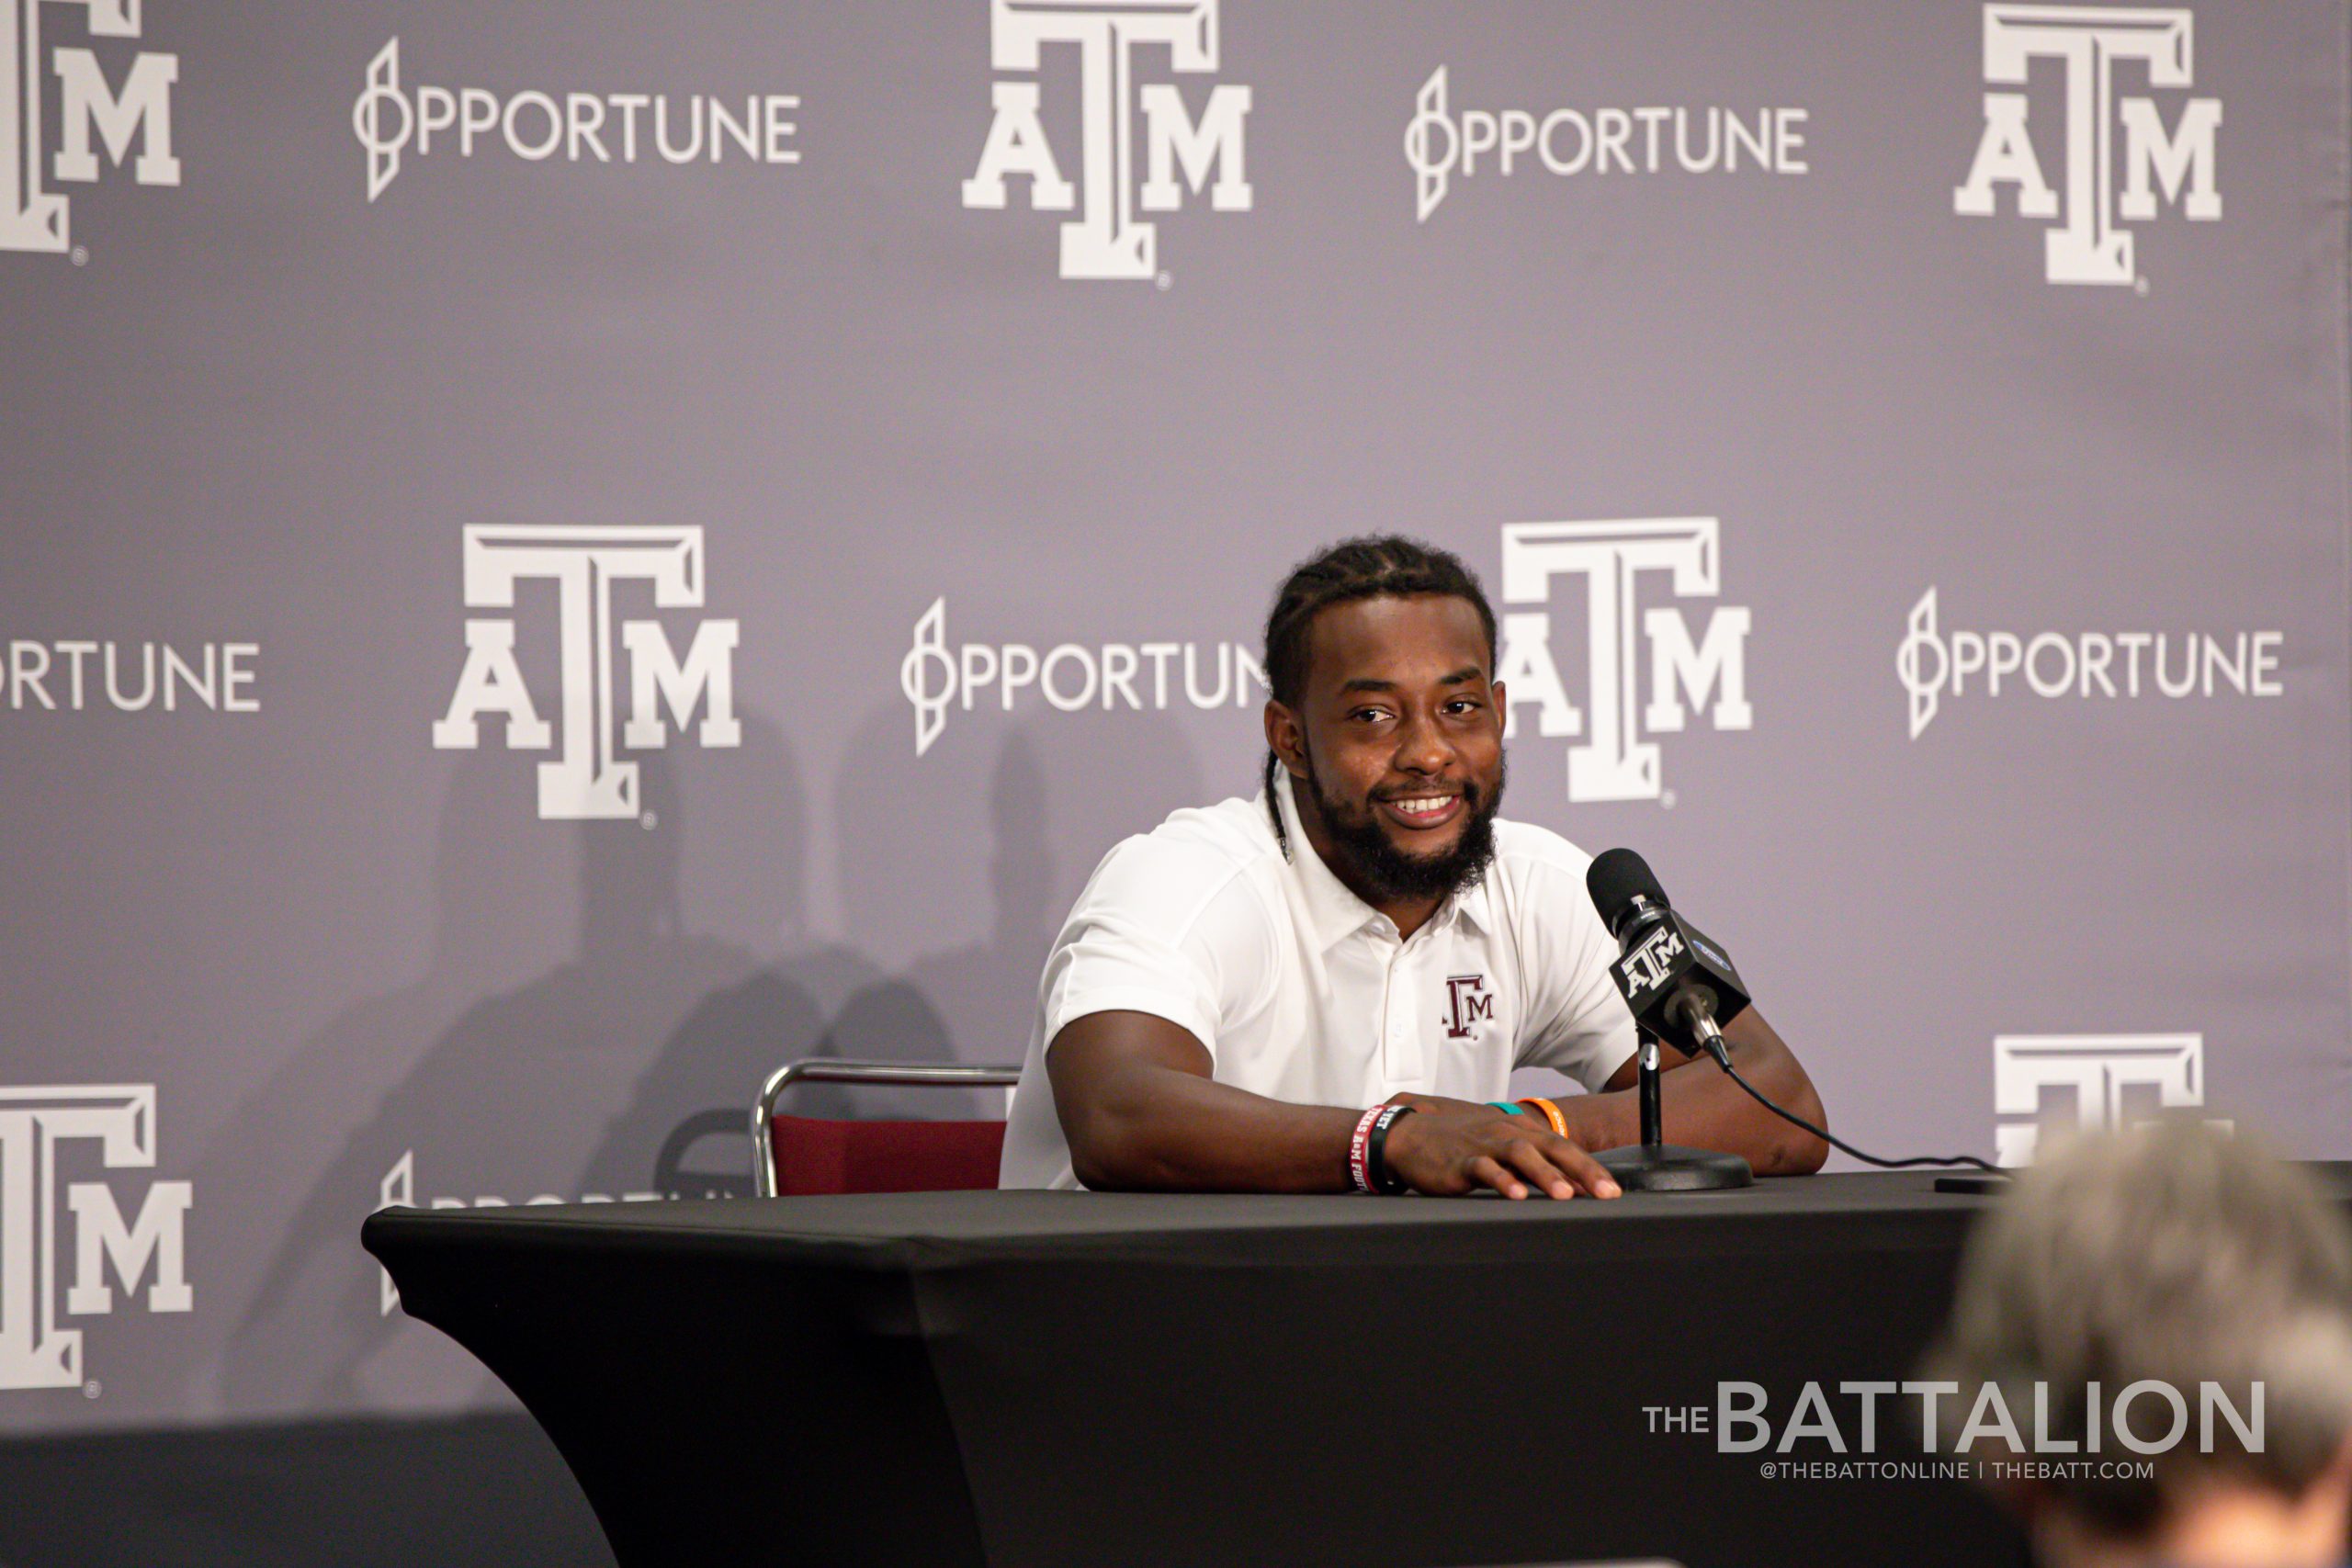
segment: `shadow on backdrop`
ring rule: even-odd
[[[438,1334],[390,1310],[380,1271],[356,1245],[359,1221],[384,1202],[467,1204],[748,1193],[751,1150],[743,1115],[761,1077],[781,1061],[814,1055],[892,1061],[1018,1061],[1026,1046],[1043,955],[1069,905],[1103,852],[1181,807],[1208,804],[1186,732],[1164,715],[1062,714],[996,734],[967,725],[909,773],[905,710],[890,705],[860,728],[836,786],[834,843],[850,944],[809,949],[805,935],[806,800],[779,728],[747,713],[741,750],[641,753],[642,801],[656,822],[541,823],[531,807],[532,769],[493,750],[461,760],[443,814],[434,965],[417,984],[347,1010],[249,1103],[201,1176],[229,1204],[269,1204],[288,1169],[315,1173],[269,1218],[243,1229],[276,1251],[243,1269],[255,1282],[210,1382],[218,1405],[239,1416],[447,1409],[484,1398],[490,1375]],[[805,1115],[937,1117],[998,1115],[993,1092],[810,1088],[788,1107]],[[571,902],[574,940],[527,981],[493,989]],[[547,845],[569,845],[579,878],[563,898],[549,894]],[[339,1110],[373,1096],[373,1113],[333,1147]],[[894,976],[865,955],[913,953]]]
[[[1182,728],[1160,714],[1080,712],[1023,724],[993,736],[980,723],[949,726],[914,770],[906,769],[908,711],[893,705],[870,716],[854,739],[836,794],[836,856],[851,941],[863,951],[915,953],[898,976],[850,998],[831,1031],[828,1054],[850,1058],[1019,1064],[1027,1049],[1046,952],[1087,876],[1118,840],[1150,829],[1176,807],[1208,804],[1190,741]],[[810,1115],[933,1117],[1001,1115],[1001,1100],[991,1091],[839,1089],[817,1086],[797,1096],[792,1107]]]
[[[516,830],[535,827],[532,774],[502,752],[484,750],[458,755],[442,804],[433,862],[433,925],[424,973],[405,987],[356,1002],[337,1014],[245,1098],[206,1148],[191,1174],[196,1191],[209,1195],[190,1222],[200,1226],[212,1289],[239,1298],[238,1322],[248,1322],[264,1297],[291,1286],[282,1276],[297,1261],[288,1238],[322,1228],[325,1216],[304,1213],[304,1201],[349,1140],[353,1114],[389,1095],[475,1000],[560,962],[569,933],[551,912],[563,910],[574,896],[573,849],[560,833]],[[275,1385],[264,1403],[254,1379],[239,1379],[240,1404],[230,1409],[227,1368],[238,1354],[233,1345],[198,1367],[193,1404],[206,1416],[310,1414],[299,1392]]]
[[[800,976],[803,968],[831,975],[831,992],[842,995],[871,975],[843,954],[764,964],[741,942],[684,928],[681,863],[698,846],[696,818],[707,808],[718,818],[713,853],[735,852],[734,886],[765,897],[763,910],[730,909],[726,923],[738,935],[797,929],[805,804],[778,728],[745,714],[743,747],[688,764],[699,775],[724,764],[732,789],[698,788],[691,804],[679,778],[687,752],[639,754],[641,798],[656,827],[637,820],[542,823],[526,807],[492,823],[469,823],[486,852],[511,835],[544,835],[571,843],[578,863],[573,950],[535,979],[463,1008],[378,1103],[300,1201],[223,1356],[220,1391],[237,1414],[450,1408],[482,1397],[490,1375],[443,1337],[389,1308],[380,1271],[357,1246],[359,1222],[383,1202],[486,1204],[656,1195],[660,1152],[679,1126],[719,1108],[741,1105],[775,1052],[820,1036],[826,1001]],[[323,1076],[302,1095],[324,1117],[354,1098]],[[749,1142],[739,1130],[725,1162],[748,1171]],[[444,908],[444,922],[463,930],[466,911]],[[465,894],[464,877],[443,885],[444,900]],[[528,785],[531,769],[501,760]],[[560,905],[533,917],[556,924]]]

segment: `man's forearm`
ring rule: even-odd
[[[1347,1148],[1361,1110],[1288,1104],[1171,1068],[1139,1064],[1098,1087],[1082,1115],[1064,1118],[1076,1175],[1091,1190],[1264,1192],[1329,1192],[1348,1190]]]
[[[1702,1056],[1664,1073],[1659,1086],[1666,1142],[1743,1156],[1758,1175],[1808,1174],[1820,1169],[1828,1146],[1758,1104],[1711,1060]],[[1827,1124],[1815,1089],[1791,1051],[1751,1012],[1736,1020],[1724,1032],[1733,1063],[1759,1093],[1818,1127]],[[1595,1150],[1639,1142],[1638,1089],[1629,1088],[1561,1101],[1574,1137]]]

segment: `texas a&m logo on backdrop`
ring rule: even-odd
[[[1516,734],[1520,708],[1534,703],[1539,736],[1579,740],[1567,752],[1567,795],[1573,802],[1674,799],[1665,786],[1657,734],[1679,732],[1699,714],[1717,730],[1747,730],[1754,719],[1746,692],[1745,651],[1751,613],[1744,606],[1713,606],[1697,636],[1683,605],[1657,603],[1660,587],[1677,600],[1713,599],[1721,592],[1720,528],[1714,517],[1510,524],[1502,527],[1502,650],[1498,677],[1508,688],[1507,736]],[[1584,702],[1573,701],[1564,677],[1552,608],[1554,591],[1560,579],[1583,582],[1587,658]]]
[[[2045,1124],[2067,1124],[2087,1131],[2119,1130],[2162,1113],[2205,1105],[2203,1039],[2200,1033],[2142,1034],[2002,1035],[1995,1039],[1995,1092],[1996,1159],[2004,1168],[2030,1164]],[[2225,1130],[2233,1124],[2226,1120],[2211,1121]]]
[[[0,250],[63,254],[72,249],[69,198],[45,182],[92,183],[101,178],[100,152],[117,167],[128,164],[138,185],[178,186],[182,171],[172,144],[172,90],[177,77],[178,56],[163,52],[95,48],[44,41],[43,21],[79,13],[93,41],[139,39],[141,33],[141,0],[0,0]],[[46,100],[52,81],[59,110],[59,142],[53,151],[47,145]]]
[[[705,603],[704,532],[700,525],[627,526],[469,525],[463,530],[464,600],[467,609],[510,612],[466,618],[466,659],[445,716],[431,728],[435,749],[471,750],[480,743],[480,721],[487,715],[503,718],[505,746],[514,751],[555,749],[555,728],[541,714],[526,685],[516,654],[518,588],[526,581],[553,584],[560,660],[561,742],[556,757],[538,765],[538,815],[545,819],[624,818],[640,814],[638,763],[619,758],[618,750],[663,749],[671,733],[663,713],[707,748],[732,749],[741,741],[733,705],[732,671],[740,626],[734,618],[701,620],[681,658],[659,619],[615,619],[614,594],[624,586],[650,594],[655,609],[699,609]],[[616,728],[616,649],[626,657],[628,700],[627,722]]]
[[[992,117],[974,173],[961,186],[966,209],[999,209],[1007,206],[1007,176],[1023,178],[1033,209],[1077,214],[1060,226],[1059,276],[1071,279],[1149,279],[1158,272],[1156,226],[1135,214],[1176,212],[1188,188],[1219,212],[1249,211],[1253,198],[1245,166],[1244,127],[1252,101],[1249,86],[1225,83],[1210,87],[1196,118],[1177,85],[1164,82],[1133,83],[1138,69],[1153,62],[1144,51],[1165,50],[1170,72],[1180,76],[1212,74],[1219,68],[1219,0],[990,0]],[[1079,64],[1080,178],[1074,186],[1046,134],[1041,114],[1041,73],[1048,44],[1072,46]],[[1144,135],[1139,161],[1134,138],[1138,112]]]
[[[1985,6],[1983,17],[1984,126],[1965,180],[1954,191],[1953,210],[1962,216],[1995,217],[1999,188],[2011,189],[2018,216],[2052,220],[2044,237],[2045,276],[2052,284],[2122,285],[2147,291],[2135,256],[2135,235],[2120,222],[2154,220],[2161,205],[2174,206],[2190,221],[2218,221],[2223,208],[2215,182],[2216,142],[2223,114],[2218,97],[2180,96],[2194,82],[2194,17],[2188,9],[1997,4]],[[2030,131],[2028,86],[2038,61],[2064,83],[2062,179],[2055,186]],[[2129,63],[2161,98],[2120,91],[2119,67]]]
[[[156,1090],[153,1085],[61,1086],[0,1087],[0,1391],[85,1387],[84,1327],[60,1327],[58,1316],[99,1317],[115,1312],[119,1295],[107,1280],[108,1266],[125,1302],[151,1313],[177,1314],[193,1310],[185,1257],[185,1221],[192,1201],[192,1184],[184,1180],[149,1182],[128,1220],[107,1179],[59,1182],[61,1157],[85,1161],[93,1146],[104,1171],[152,1169],[157,1161]],[[70,1285],[62,1242],[72,1237]]]

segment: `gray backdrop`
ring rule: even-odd
[[[467,1357],[393,1308],[356,1235],[376,1205],[743,1190],[742,1110],[765,1068],[799,1055],[1015,1060],[1046,941],[1100,854],[1174,808],[1255,788],[1258,623],[1285,566],[1340,534],[1402,529],[1463,551],[1510,616],[1511,815],[1647,854],[1682,907],[1729,945],[1848,1135],[1873,1150],[2024,1154],[2036,1122],[2200,1103],[2312,1155],[2347,1156],[2346,8],[2335,1],[2018,8],[1968,0],[1411,5],[1329,0],[865,5],[5,0],[0,641],[0,1431],[461,1407],[503,1397]]]

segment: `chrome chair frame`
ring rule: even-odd
[[[783,1065],[766,1077],[751,1113],[755,1196],[776,1197],[778,1180],[773,1127],[778,1100],[795,1084],[811,1082],[1008,1088],[1018,1083],[1022,1070],[1017,1066],[986,1065],[880,1063],[808,1057]]]

